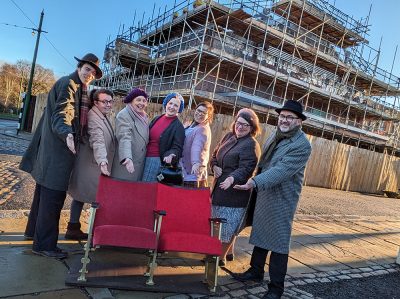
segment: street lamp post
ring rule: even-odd
[[[19,130],[24,130],[24,127],[26,122],[27,114],[31,97],[32,89],[34,74],[35,67],[37,55],[39,44],[41,33],[46,31],[42,31],[42,25],[44,14],[44,10],[42,10],[38,29],[33,29],[33,30],[38,32],[34,53],[31,69],[30,74],[25,101],[24,101],[22,109],[23,109],[22,114],[21,126],[20,126]]]

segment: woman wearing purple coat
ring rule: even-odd
[[[194,115],[194,119],[190,126],[185,128],[185,139],[182,156],[181,163],[184,180],[184,186],[194,188],[208,187],[207,176],[207,169],[211,140],[211,132],[209,124],[211,123],[213,119],[214,109],[211,103],[207,102],[201,102],[196,107]]]

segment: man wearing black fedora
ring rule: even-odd
[[[58,80],[51,89],[48,95],[46,107],[31,142],[20,163],[20,169],[30,173],[36,182],[36,186],[25,234],[25,239],[33,239],[32,253],[39,255],[60,259],[67,257],[67,253],[57,247],[60,214],[65,200],[70,176],[74,163],[76,153],[78,149],[79,142],[86,132],[87,118],[90,102],[87,95],[87,86],[94,79],[102,78],[102,72],[99,66],[99,60],[96,55],[89,53],[81,59],[74,57],[78,62],[75,72]]]
[[[301,103],[289,99],[281,108],[276,109],[278,116],[277,128],[266,141],[263,148],[263,153],[259,162],[258,174],[252,178],[244,185],[237,185],[233,187],[242,190],[247,190],[253,188],[257,191],[257,196],[254,214],[252,230],[249,242],[254,245],[249,268],[246,272],[234,275],[238,280],[245,281],[251,280],[261,282],[264,277],[264,268],[268,252],[270,252],[269,271],[270,280],[267,294],[262,298],[267,299],[280,299],[284,291],[284,280],[286,275],[293,219],[301,192],[305,166],[311,154],[311,146],[309,142],[301,128],[302,121],[306,120]]]

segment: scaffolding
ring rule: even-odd
[[[152,101],[157,101],[172,91],[181,92],[189,108],[203,100],[212,101],[218,112],[234,114],[240,107],[250,107],[256,110],[262,119],[271,124],[276,124],[277,116],[274,109],[281,106],[286,98],[300,101],[304,106],[308,119],[303,125],[304,130],[310,134],[381,152],[399,153],[400,119],[399,97],[400,93],[400,78],[379,67],[380,49],[376,50],[368,45],[369,17],[357,21],[324,0],[243,0],[193,1],[187,0],[174,5],[171,9],[155,12],[155,7],[147,22],[134,20],[133,25],[126,30],[122,29],[115,39],[106,44],[103,62],[104,76],[97,84],[111,89],[123,96],[134,87],[142,87],[148,92]]]

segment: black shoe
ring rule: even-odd
[[[32,250],[32,253],[38,255],[51,258],[59,259],[63,259],[68,257],[68,255],[66,252],[58,251],[61,249],[57,248],[56,250],[52,251],[44,251],[46,250],[40,251]]]
[[[226,261],[234,261],[234,254],[233,253],[231,254],[227,254],[226,257]]]
[[[67,230],[65,234],[65,239],[70,240],[77,240],[75,241],[87,240],[88,236],[88,234],[83,232],[80,230],[81,226],[81,224],[79,223],[73,223],[69,222],[67,228]]]
[[[275,293],[268,291],[266,295],[265,295],[260,299],[280,299],[281,297],[281,296]]]
[[[68,255],[68,252],[58,247],[56,247],[55,251],[58,252],[60,252]]]
[[[219,266],[221,267],[225,267],[226,263],[225,260],[221,259],[219,261]]]
[[[264,278],[264,274],[262,273],[255,273],[251,268],[249,269],[243,273],[237,273],[233,274],[233,277],[238,280],[243,282],[248,281],[262,282]]]

